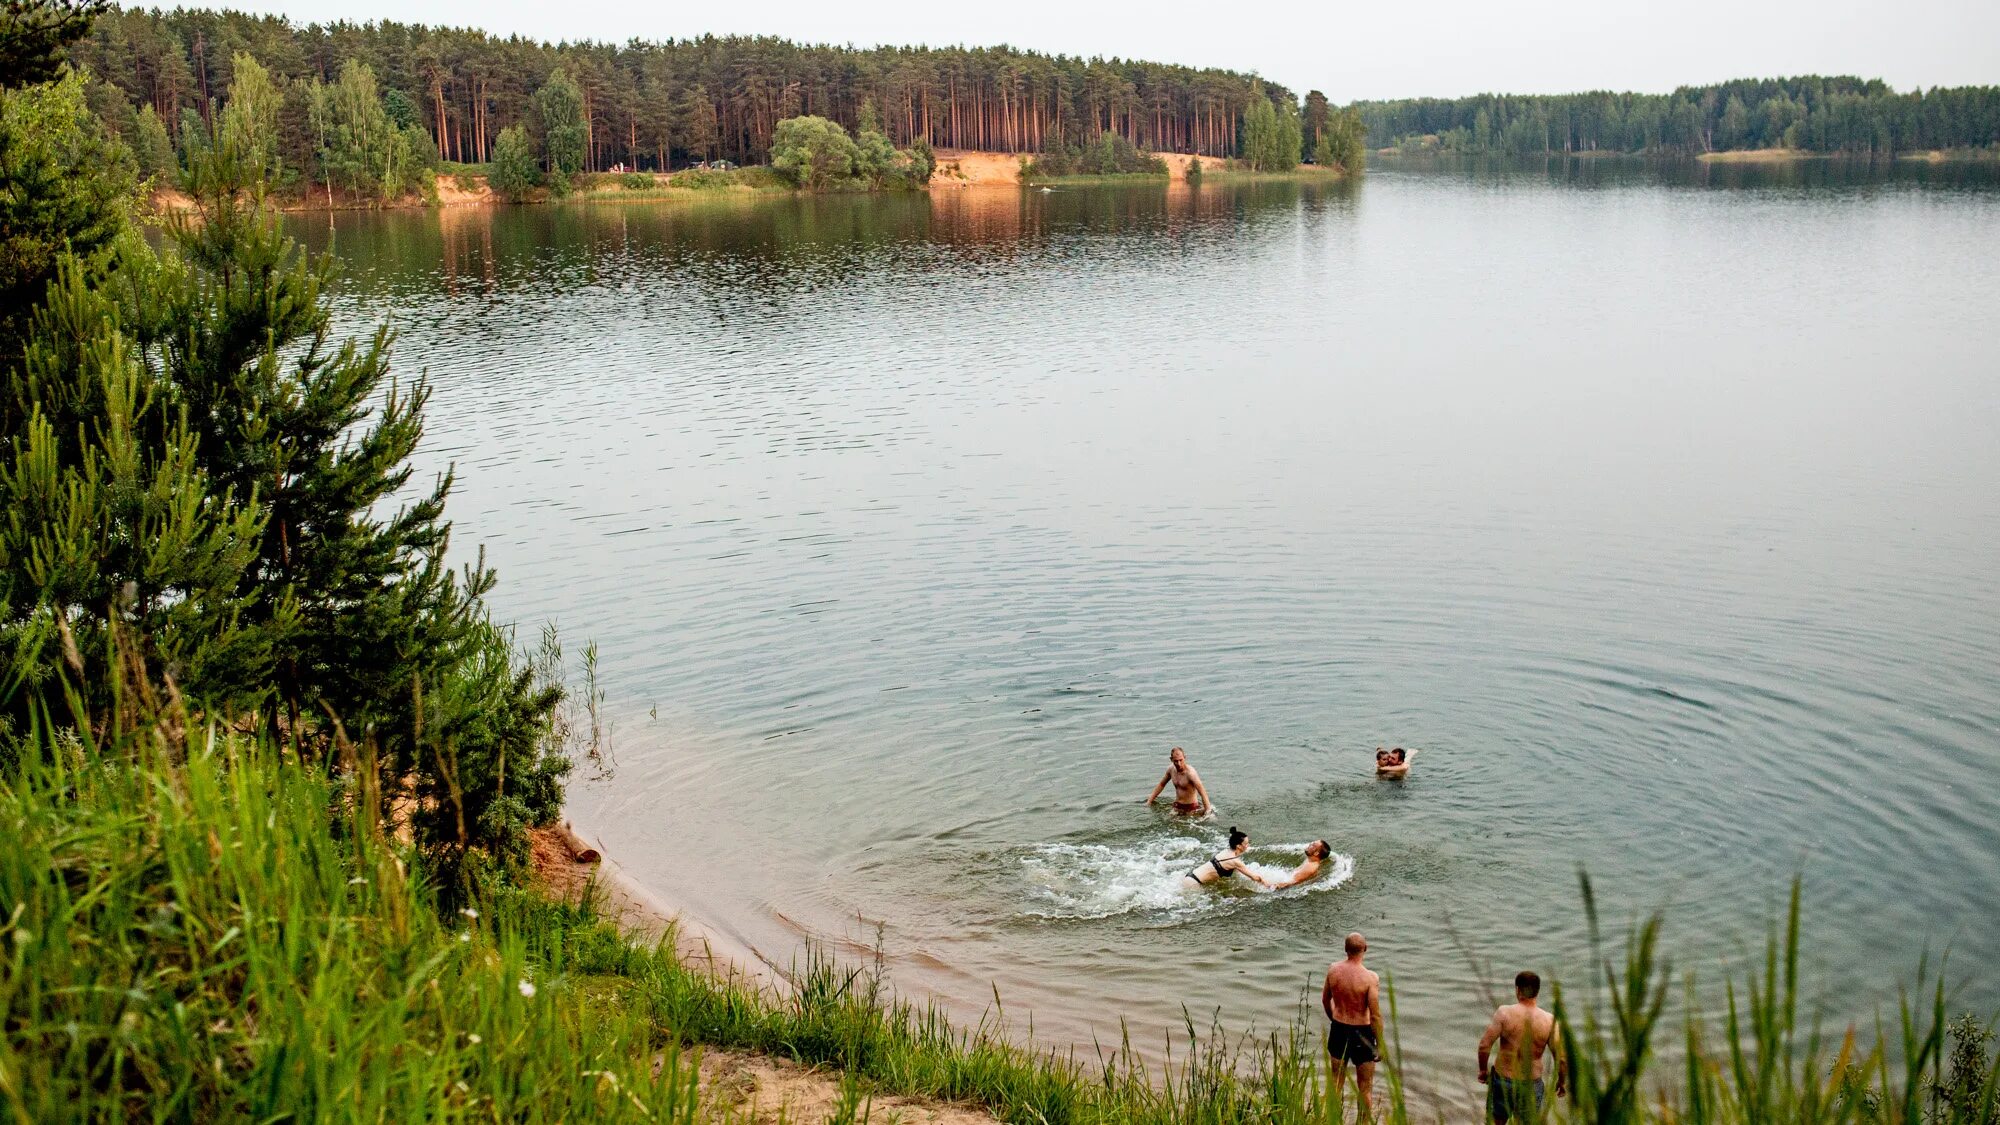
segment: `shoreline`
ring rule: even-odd
[[[671,935],[676,956],[685,964],[704,966],[710,975],[721,982],[742,984],[782,996],[791,992],[792,979],[776,962],[749,943],[732,935],[711,919],[693,914],[683,904],[671,901],[639,880],[607,854],[602,841],[582,834],[565,821],[559,827],[530,829],[534,880],[559,901],[573,905],[588,893],[594,894],[599,912],[625,933],[661,941]],[[579,859],[563,838],[563,829],[568,829],[596,850],[597,859]]]
[[[790,187],[736,184],[695,188],[676,186],[672,181],[680,173],[640,173],[654,177],[654,186],[633,189],[617,184],[618,173],[586,173],[594,181],[559,199],[544,195],[516,201],[507,199],[492,190],[483,174],[435,171],[429,193],[409,193],[392,200],[359,198],[310,190],[298,196],[267,196],[267,205],[284,214],[315,214],[357,211],[441,210],[475,207],[681,202],[714,199],[831,194],[892,194],[881,190],[818,193]],[[896,190],[895,194],[991,186],[1023,189],[1051,184],[1127,181],[1189,184],[1187,170],[1194,161],[1201,160],[1205,175],[1221,180],[1284,179],[1347,179],[1346,175],[1303,164],[1291,172],[1261,173],[1235,167],[1232,158],[1180,153],[1155,153],[1167,166],[1167,173],[1139,173],[1114,177],[1085,176],[1040,178],[1028,183],[1020,178],[1020,164],[1036,154],[964,150],[937,150],[935,171],[929,184]],[[157,216],[194,211],[194,200],[174,187],[156,187],[144,194],[144,201]]]

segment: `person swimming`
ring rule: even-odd
[[[1250,868],[1241,858],[1249,846],[1249,835],[1232,826],[1228,839],[1228,848],[1184,875],[1184,879],[1197,887],[1209,885],[1240,875],[1268,889],[1276,889],[1273,884]]]
[[[1286,880],[1275,885],[1274,889],[1284,889],[1296,886],[1315,878],[1319,875],[1325,862],[1331,855],[1330,845],[1323,838],[1308,845],[1305,851],[1305,859]]]
[[[1382,777],[1401,778],[1407,774],[1416,751],[1398,747],[1386,750],[1378,746],[1376,753],[1376,773]]]

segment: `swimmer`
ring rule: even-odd
[[[1184,875],[1184,880],[1198,887],[1215,883],[1235,875],[1241,875],[1268,889],[1276,889],[1274,885],[1251,869],[1242,861],[1241,856],[1249,848],[1249,836],[1233,826],[1228,837],[1228,848]]]
[[[1406,776],[1416,751],[1399,747],[1387,750],[1378,747],[1376,753],[1376,771],[1379,777],[1398,778]]]
[[[1166,786],[1171,783],[1175,790],[1174,812],[1179,815],[1206,819],[1213,816],[1216,810],[1200,777],[1188,763],[1183,748],[1175,747],[1170,751],[1170,765],[1165,774],[1150,793],[1146,801],[1149,806],[1154,804]]]
[[[1274,889],[1284,889],[1302,884],[1318,876],[1324,863],[1332,855],[1330,845],[1323,839],[1310,843],[1305,850],[1305,860],[1285,881],[1278,883]]]

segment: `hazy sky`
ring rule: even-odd
[[[301,21],[396,19],[558,39],[686,38],[707,33],[771,33],[796,40],[856,44],[1011,45],[1058,53],[1123,56],[1259,72],[1302,93],[1316,86],[1337,102],[1361,98],[1614,88],[1650,91],[1743,76],[1850,73],[1884,78],[1897,88],[2000,82],[2000,0],[1432,0],[1426,3],[1213,3],[1050,0],[962,4],[930,0],[768,0],[716,4],[509,0],[207,0],[207,4],[282,13]]]

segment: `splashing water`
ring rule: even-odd
[[[1187,873],[1225,848],[1225,839],[1181,835],[1152,835],[1123,844],[1039,844],[1020,860],[1028,882],[1029,906],[1022,912],[1031,917],[1072,920],[1100,919],[1131,913],[1155,913],[1169,920],[1189,919],[1273,900],[1294,898],[1335,889],[1354,875],[1354,857],[1336,852],[1327,859],[1318,877],[1300,886],[1272,892],[1245,881],[1233,879],[1196,889],[1185,882]],[[1302,859],[1309,842],[1252,845],[1244,865],[1273,882],[1285,879]]]

